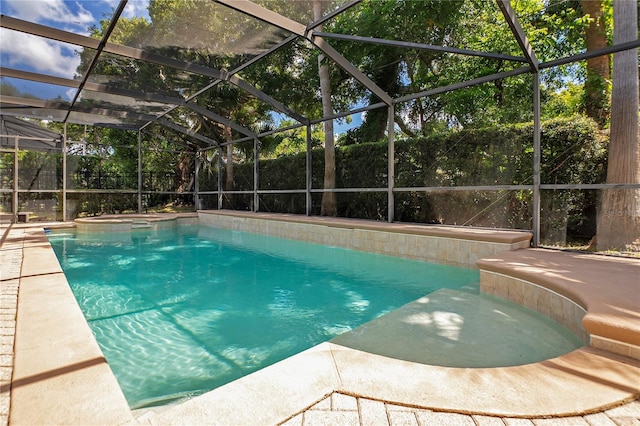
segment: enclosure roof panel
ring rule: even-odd
[[[477,2],[458,0],[407,2],[352,0],[93,0],[1,0],[0,5],[0,89],[2,114],[140,130],[154,123],[170,123],[178,129],[203,117],[222,126],[231,126],[239,137],[256,137],[265,121],[277,121],[273,127],[310,124],[370,107],[385,107],[526,72],[536,73],[551,66],[568,64],[585,54],[583,19],[574,7],[565,17],[566,2],[547,2],[528,0]],[[332,82],[334,109],[329,113],[322,109],[318,74],[319,60],[328,66]],[[467,61],[469,72],[457,79],[430,78],[442,73],[452,61]],[[383,63],[385,58],[400,58],[396,78],[399,89],[391,90],[380,74],[392,69],[392,62]],[[215,86],[233,86],[237,94],[236,106],[227,98],[223,109],[217,108],[225,91],[215,90]],[[419,57],[418,65],[426,70],[408,69],[402,58]],[[253,104],[260,104],[262,119],[250,118],[248,112]],[[213,138],[200,135],[195,143],[209,145]],[[197,108],[185,108],[179,115],[170,113],[190,103]],[[639,46],[637,40],[619,48],[627,49]],[[242,101],[251,103],[242,114]],[[605,55],[617,50],[609,45]]]
[[[33,122],[10,116],[0,115],[0,148],[15,148],[15,136],[19,136],[19,148],[31,150],[60,150],[61,147],[62,135],[45,128]]]

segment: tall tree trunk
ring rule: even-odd
[[[193,158],[188,153],[182,153],[179,158],[177,166],[178,171],[177,176],[178,181],[177,190],[178,193],[189,192],[193,183],[193,180],[191,174],[191,166]]]
[[[613,54],[613,79],[611,111],[610,141],[607,172],[607,183],[640,183],[640,140],[638,124],[639,99],[638,48]],[[609,189],[603,191],[601,209],[598,216],[597,239],[598,250],[618,249],[640,251],[640,189]],[[637,5],[635,1],[621,0],[614,0],[614,44],[635,40],[638,38]]]
[[[604,125],[607,119],[608,91],[610,75],[609,55],[604,55],[598,57],[587,59],[587,77],[585,83],[585,110],[588,116],[597,121],[601,126]],[[600,0],[581,0],[580,4],[584,15],[590,16],[590,23],[585,32],[587,52],[602,48],[607,46],[606,30],[603,7],[603,2]]]
[[[325,158],[324,181],[324,189],[335,189],[336,184],[335,173],[335,150],[334,137],[333,120],[324,121],[325,142],[324,140]],[[325,56],[321,53],[318,57],[318,61],[320,85],[322,99],[323,115],[328,116],[333,114],[329,71],[328,67],[324,61]],[[337,216],[337,198],[335,192],[324,192],[322,196],[321,209],[321,215],[332,216]],[[314,20],[319,20],[322,16],[322,4],[321,0],[313,0],[313,6]],[[316,29],[322,31],[321,26]]]
[[[226,146],[226,174],[225,191],[233,191],[235,186],[234,182],[233,159],[233,145],[229,143]],[[224,126],[223,131],[225,138],[226,142],[230,142],[232,141],[232,135],[231,128],[227,126]],[[226,194],[226,198],[228,205],[231,209],[232,207],[233,194]]]

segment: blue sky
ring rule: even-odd
[[[98,26],[101,19],[110,15],[119,2],[118,0],[77,0],[73,1],[57,0],[0,0],[0,12],[1,14],[87,36],[92,26]],[[0,29],[0,62],[2,66],[65,78],[73,78],[79,62],[77,52],[79,47],[5,29]],[[124,14],[126,16],[145,16],[149,0],[130,0]],[[49,88],[44,97],[54,97],[59,95],[70,100],[74,91],[58,89]],[[28,90],[30,86],[25,82],[19,89]],[[41,85],[38,90],[41,95],[47,89]],[[16,81],[12,79],[11,84],[16,85]]]
[[[0,14],[48,26],[77,34],[88,35],[92,26],[99,26],[100,20],[111,15],[120,2],[118,0],[0,0]],[[6,29],[0,27],[0,65],[6,67],[70,79],[74,78],[80,59],[77,53],[80,47]],[[75,94],[75,90],[67,88],[20,80],[6,78],[5,81],[11,84],[24,93],[31,93],[42,99],[54,99],[58,97],[71,101]],[[123,17],[143,16],[148,19],[147,11],[149,0],[129,0],[123,13]],[[335,121],[335,132],[338,134],[361,124],[362,118],[360,114],[352,116],[353,121],[348,125],[344,120]]]

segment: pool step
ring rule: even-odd
[[[442,288],[332,339],[332,343],[375,354],[417,363],[459,368],[488,368],[512,366],[532,363],[562,355],[574,350],[583,345],[582,341],[566,329],[535,312],[497,297]]]
[[[151,224],[150,226],[147,221],[143,220],[134,220],[131,226],[132,230],[135,229],[147,229],[151,228]]]

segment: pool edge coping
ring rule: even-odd
[[[538,412],[537,414],[533,413],[528,414],[524,412],[519,413],[512,413],[496,411],[478,411],[468,410],[458,411],[461,409],[457,405],[453,407],[447,406],[443,407],[433,406],[424,403],[423,395],[418,398],[419,405],[436,410],[440,409],[444,411],[461,412],[469,413],[484,414],[496,416],[505,415],[505,416],[524,417],[535,417],[540,416],[545,417],[551,415],[562,415],[564,416],[574,414],[583,414],[595,410],[605,409],[611,406],[625,402],[636,397],[640,391],[637,387],[623,385],[624,390],[617,391],[613,399],[610,394],[609,398],[597,407],[590,409],[585,409],[584,407],[577,411],[568,411],[561,413],[553,413],[541,414]],[[587,357],[595,358],[598,362],[602,362],[602,360],[609,360],[617,367],[629,370],[632,375],[639,374],[638,365],[632,365],[633,363],[629,364],[627,359],[619,357],[616,357],[606,352],[585,348],[583,348],[566,355],[567,356],[576,353],[582,353],[591,354]],[[388,396],[376,394],[376,392],[370,392],[363,388],[364,384],[355,382],[359,387],[360,385],[359,392],[363,392],[368,394],[361,396],[379,400],[383,400],[391,402],[395,402],[400,404],[417,405],[413,402],[408,402],[406,397],[399,399],[405,399],[401,401],[397,401],[393,398],[389,398]],[[337,349],[332,352],[331,351],[331,356],[335,363],[336,352],[340,356],[349,355],[345,358],[354,357],[362,357],[363,355],[357,351],[352,349],[346,350],[341,346],[339,352]],[[314,391],[309,394],[315,397],[305,402],[305,404],[309,402],[309,406],[316,402],[318,398],[325,397],[330,388],[321,388],[321,392]],[[442,378],[443,371],[447,371],[451,370],[444,367],[438,367],[426,366],[436,370],[432,371],[436,378]],[[498,384],[502,383],[503,384],[498,386],[504,386],[504,377],[509,376],[509,372],[502,372],[497,369],[491,369],[493,373],[497,373],[500,378]],[[159,414],[157,420],[160,421],[170,415],[175,410],[177,406],[169,406],[165,413]],[[211,398],[210,392],[217,392],[222,387],[195,398],[182,404],[190,403],[188,405],[194,404],[190,401],[196,401],[193,403],[198,404],[205,395],[209,395],[208,398]],[[331,390],[331,392],[336,391],[347,393],[356,393],[342,382],[343,383],[339,388]],[[32,277],[44,276],[58,273],[58,271],[46,271],[41,269],[37,274],[31,274]],[[42,238],[44,234],[43,232],[42,235],[34,239],[30,244],[37,246],[42,245]],[[325,344],[317,345],[319,346],[311,349],[318,350],[325,350],[326,345],[332,345],[325,342]],[[438,392],[430,393],[431,402],[438,400]],[[396,364],[396,360],[392,360],[385,358],[383,364]],[[343,378],[348,376],[349,368],[343,369],[341,376]],[[361,382],[365,383],[371,379],[371,373],[369,372]],[[580,380],[580,393],[584,393],[584,386],[583,379]],[[268,374],[268,370],[272,367],[268,367],[257,373]],[[69,400],[65,398],[65,400],[60,403],[66,406],[69,406]],[[412,368],[416,368],[422,364],[416,364],[410,363]],[[615,374],[612,378],[612,383],[614,383],[618,378]],[[47,244],[51,253],[55,257],[51,248],[47,240]],[[248,380],[253,380],[253,375],[246,376]],[[542,392],[547,393],[549,389],[545,388],[540,390]],[[242,405],[246,406],[252,401],[245,401]],[[135,422],[132,416],[127,421]],[[602,371],[598,370],[598,377],[602,375]],[[365,354],[364,357],[374,356],[371,354]],[[503,367],[509,369],[518,368],[516,367]],[[195,411],[200,412],[203,408],[201,407]],[[281,361],[281,363],[285,363],[291,359]],[[563,394],[566,394],[566,389],[562,389]],[[228,386],[235,384],[237,382],[231,382]],[[49,409],[52,401],[48,401]],[[570,405],[575,406],[575,400]],[[304,410],[307,406],[302,406],[301,409]],[[130,410],[128,410],[128,415],[132,415]],[[470,370],[468,369],[453,369],[456,370]],[[445,405],[447,404],[441,403],[435,405]],[[531,377],[528,372],[525,376]],[[565,356],[557,358],[562,360]],[[292,411],[291,415],[295,415],[296,413]],[[284,422],[287,418],[279,420]],[[542,363],[537,363],[529,365],[536,365]],[[102,423],[104,419],[103,419],[97,423]],[[495,404],[496,400],[490,403]],[[175,418],[172,420],[176,421],[179,420]],[[346,365],[351,365],[353,368],[353,363]],[[215,412],[220,414],[220,410]],[[548,372],[548,368],[544,370]],[[221,411],[222,407],[218,407]],[[20,274],[23,275],[30,275],[28,274]],[[332,347],[335,349],[335,345]],[[534,374],[535,377],[538,374]],[[524,379],[521,376],[520,379]]]

